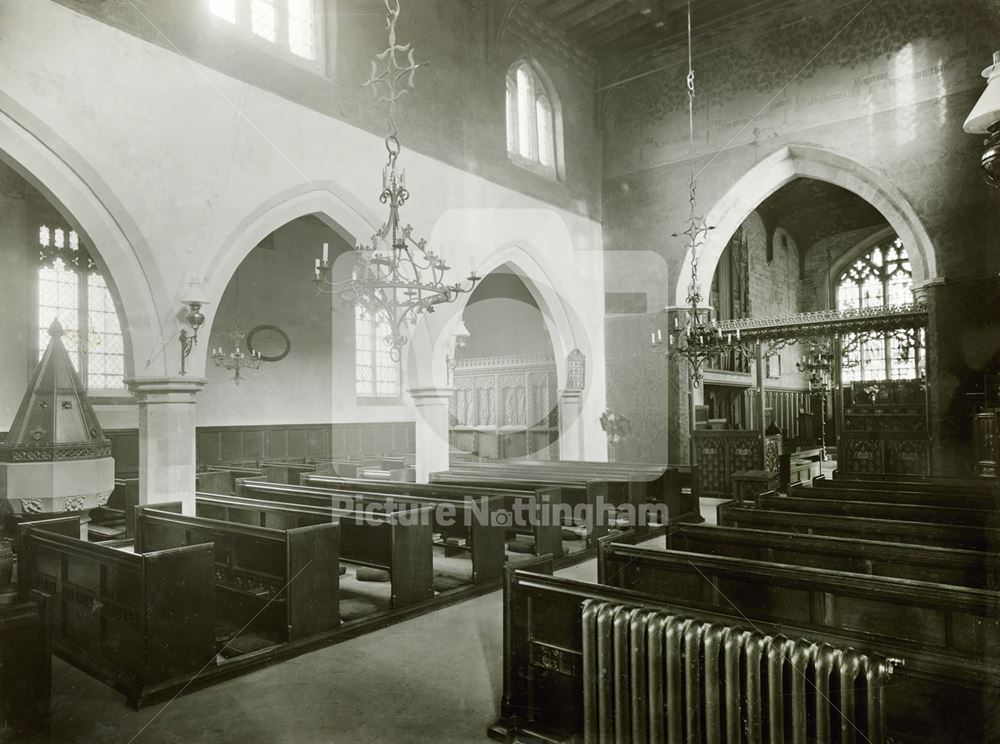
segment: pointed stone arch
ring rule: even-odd
[[[878,209],[907,247],[913,267],[915,284],[937,278],[936,256],[931,239],[912,206],[899,189],[886,178],[858,161],[830,150],[807,145],[789,145],[761,161],[727,191],[706,216],[706,224],[714,227],[699,252],[699,280],[704,298],[709,296],[715,268],[731,236],[739,225],[769,196],[795,178],[803,177],[832,183],[856,194]],[[688,251],[675,285],[675,304],[684,306],[691,274],[691,255]]]
[[[46,125],[9,98],[0,93],[0,159],[46,197],[93,250],[93,257],[104,275],[120,316],[125,352],[126,378],[165,377],[176,371],[170,367],[176,358],[165,353],[166,344],[174,333],[174,300],[159,273],[151,248],[124,208],[101,178],[74,149]]]

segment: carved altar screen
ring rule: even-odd
[[[488,459],[528,458],[545,460],[558,459],[558,411],[556,367],[553,357],[525,356],[467,358],[458,362],[454,374],[455,393],[451,405],[450,443],[452,450]]]

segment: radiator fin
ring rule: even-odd
[[[892,669],[884,660],[843,648],[708,623],[677,615],[590,600],[583,603],[583,664],[584,744],[823,744],[885,741],[882,688]]]

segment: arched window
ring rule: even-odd
[[[48,216],[37,224],[37,254],[39,262],[37,273],[37,353],[40,358],[49,343],[48,328],[57,317],[65,332],[63,341],[75,368],[89,391],[124,389],[124,344],[119,318],[106,282],[77,233],[58,219]]]
[[[514,65],[508,73],[506,85],[507,142],[509,156],[519,164],[536,165],[549,177],[556,178],[558,173],[557,164],[558,151],[557,112],[550,93],[537,73],[528,62],[523,61]]]
[[[360,398],[398,398],[400,394],[400,363],[393,360],[390,348],[383,340],[392,334],[392,326],[384,312],[377,318],[370,312],[360,305],[355,305],[356,385],[356,396]]]
[[[912,283],[912,268],[904,245],[897,236],[872,246],[868,252],[854,260],[837,280],[837,309],[842,310],[900,305],[913,302]],[[854,334],[844,337],[843,379],[844,383],[893,379],[916,379],[922,371],[924,361],[921,354],[923,335],[912,331],[895,331],[889,333],[867,334]]]

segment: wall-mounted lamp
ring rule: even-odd
[[[965,132],[988,135],[984,143],[985,147],[981,161],[981,166],[985,180],[995,188],[1000,188],[1000,51],[996,51],[993,58],[994,64],[984,70],[983,75],[988,81],[987,87],[964,124]]]
[[[465,348],[468,339],[471,335],[468,330],[463,321],[459,320],[455,331],[452,335],[452,353],[445,356],[446,365],[448,373],[448,381],[450,385],[453,380],[453,374],[457,361],[456,357],[457,351]]]
[[[201,311],[201,307],[207,303],[201,300],[186,300],[182,302],[187,306],[187,311],[184,317],[184,321],[194,332],[189,334],[186,328],[182,328],[179,335],[179,339],[181,347],[181,364],[180,375],[186,375],[186,359],[191,353],[198,340],[198,332],[205,322],[205,318]]]

